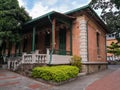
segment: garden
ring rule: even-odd
[[[38,79],[38,78],[46,81],[49,82],[49,81],[58,83],[70,80],[71,79],[76,78],[81,71],[82,64],[81,63],[81,58],[78,56],[73,56],[70,61],[70,65],[62,65],[54,66],[50,66],[36,67],[32,69],[32,76],[33,78]]]

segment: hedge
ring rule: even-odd
[[[79,69],[75,66],[64,65],[60,66],[49,66],[39,67],[35,67],[32,71],[32,76],[35,78],[41,78],[48,81],[52,81],[59,82],[67,80],[71,78],[73,78],[77,76],[79,72]]]

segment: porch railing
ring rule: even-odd
[[[47,59],[46,60],[47,55],[45,54],[38,54],[34,53],[32,54],[28,54],[24,53],[22,57],[22,63],[27,64],[40,63],[45,63]]]
[[[17,68],[21,65],[22,61],[21,63],[22,59],[21,57],[9,57],[8,60],[8,69],[12,69],[13,71],[17,70]]]
[[[116,56],[112,55],[114,56],[107,56],[107,60],[108,62],[111,61],[120,61],[120,56]]]
[[[71,55],[71,51],[67,51],[62,49],[57,49],[59,50],[55,49],[54,52],[54,54],[63,55]]]
[[[37,49],[34,53],[30,54],[24,53],[23,52],[22,57],[9,57],[8,60],[8,69],[14,70],[18,70],[16,69],[22,64],[36,64],[34,63],[39,64],[44,64],[48,62],[46,62],[49,58],[48,59],[49,55],[49,49],[47,49],[47,54],[39,54],[38,50]]]

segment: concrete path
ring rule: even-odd
[[[0,90],[85,90],[86,86],[87,88],[87,90],[94,90],[96,89],[93,89],[94,85],[93,81],[94,82],[96,82],[100,79],[101,81],[101,77],[104,81],[103,77],[104,79],[107,75],[107,78],[110,74],[111,76],[109,77],[114,76],[115,76],[114,80],[112,79],[114,81],[117,79],[120,81],[120,79],[119,79],[115,77],[118,77],[118,74],[120,77],[120,69],[118,69],[120,66],[116,65],[118,66],[110,66],[109,69],[104,71],[89,75],[83,76],[74,81],[68,83],[63,85],[58,86],[54,86],[47,84],[39,82],[29,78],[25,77],[21,75],[17,74],[16,73],[5,70],[0,70]],[[111,90],[109,89],[99,89],[101,90]],[[105,81],[109,80],[110,79],[106,79]],[[116,89],[110,89],[113,90],[118,90]],[[102,83],[104,82],[99,81]],[[99,90],[97,88],[96,90]]]

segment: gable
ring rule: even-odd
[[[77,9],[64,13],[67,15],[69,15],[77,18],[77,17],[81,16],[85,16],[84,15],[89,18],[93,20],[94,22],[95,23],[99,25],[106,33],[109,33],[110,32],[107,27],[103,21],[103,20],[100,19],[100,18],[92,8],[88,5],[80,8],[78,8]]]

